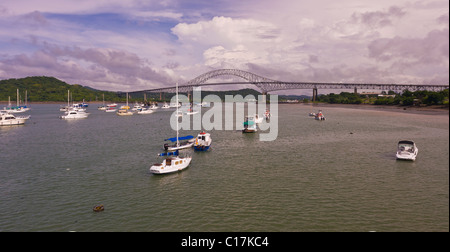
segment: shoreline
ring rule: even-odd
[[[314,104],[311,103],[307,104],[302,104],[314,108],[341,108],[360,109],[395,112],[404,113],[420,114],[429,115],[449,115],[449,108],[442,105],[435,105],[423,107],[415,106],[410,106],[388,105],[384,105],[362,104],[334,104],[324,103]]]
[[[278,103],[279,105],[282,104],[309,106],[316,110],[316,109],[333,108],[340,108],[361,109],[383,111],[387,111],[405,113],[421,114],[430,115],[449,115],[449,107],[442,105],[435,105],[422,107],[418,106],[410,106],[388,105],[360,104],[341,104],[319,103]],[[46,102],[30,102],[27,106],[31,106],[34,104],[55,104],[66,105],[67,102],[48,101]],[[89,102],[87,103],[95,106],[99,106],[104,103],[101,101],[97,101],[93,102]],[[6,107],[9,103],[6,101],[0,101],[0,108]],[[112,102],[105,101],[106,105],[107,104]]]

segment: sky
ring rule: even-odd
[[[108,91],[133,91],[174,86],[176,82],[182,84],[208,71],[225,68],[240,69],[279,81],[427,84],[449,84],[449,1],[442,0],[276,0],[111,0],[0,0],[0,79],[19,78],[30,76],[52,76],[71,84],[78,84]]]

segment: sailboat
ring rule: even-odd
[[[126,116],[133,115],[133,112],[129,111],[130,108],[128,104],[128,91],[126,94],[126,106],[122,106],[116,114],[120,116]]]
[[[167,151],[173,151],[181,149],[188,148],[192,147],[194,143],[194,136],[190,135],[182,137],[179,137],[178,122],[178,117],[176,120],[177,136],[173,138],[169,138],[164,140],[165,141],[177,142],[175,144],[171,145],[167,143],[164,144],[164,149]],[[178,99],[178,82],[176,85],[176,103],[179,104]],[[179,114],[178,107],[176,107],[176,115],[178,115]],[[184,142],[180,142],[181,139]]]
[[[175,172],[180,171],[186,169],[189,165],[192,159],[193,158],[189,156],[185,157],[178,157],[179,151],[177,150],[184,148],[191,147],[193,144],[193,142],[189,144],[180,144],[179,139],[186,139],[186,137],[180,138],[178,132],[178,117],[177,119],[177,135],[176,140],[177,144],[171,147],[170,150],[175,152],[170,152],[159,154],[159,156],[174,156],[172,157],[168,157],[164,159],[162,163],[157,163],[153,165],[149,169],[151,173],[156,174],[163,174]],[[178,104],[178,82],[176,85],[176,99]],[[170,149],[166,143],[164,146],[166,150]],[[192,138],[194,136],[189,136]],[[178,106],[177,111],[178,113]],[[167,149],[166,146],[167,145]]]
[[[13,107],[10,106],[10,100],[9,103],[9,107],[5,109],[9,112],[7,113],[20,113],[25,112],[30,110],[31,109],[26,106],[28,105],[20,105],[19,96],[19,89],[17,89],[17,105]],[[25,97],[25,102],[27,99],[27,97]],[[27,96],[26,94],[25,96]]]

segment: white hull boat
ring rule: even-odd
[[[116,114],[120,116],[128,116],[133,115],[133,112],[129,111],[125,109],[120,109]]]
[[[143,115],[146,114],[150,114],[154,112],[153,110],[145,108],[141,108],[143,109],[137,110],[137,114]]]
[[[403,140],[398,142],[397,152],[396,154],[396,158],[400,160],[409,160],[413,161],[415,160],[418,153],[418,149],[413,141],[407,140]]]
[[[15,115],[7,113],[8,112],[0,112],[0,126],[20,125],[25,124],[25,123],[30,117],[31,116],[17,117]]]
[[[169,157],[163,160],[163,161],[164,162],[155,164],[150,167],[150,172],[154,174],[164,174],[176,172],[181,171],[187,168],[189,165],[192,159],[192,157],[187,157],[181,158],[177,156],[178,157]]]
[[[89,115],[90,114],[82,110],[70,110],[65,113],[65,114],[60,117],[62,119],[80,119],[87,118]]]

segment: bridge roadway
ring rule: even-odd
[[[368,83],[332,83],[310,82],[287,82],[274,80],[254,74],[250,72],[236,69],[218,69],[203,74],[191,80],[185,84],[178,86],[179,92],[184,93],[192,92],[194,87],[221,85],[234,85],[251,84],[257,87],[264,94],[274,91],[294,89],[313,89],[313,97],[317,97],[317,89],[348,89],[353,90],[356,94],[358,89],[377,90],[400,92],[405,90],[414,91],[419,91],[423,90],[432,91],[441,91],[449,88],[449,85],[408,84],[390,84]],[[210,79],[225,75],[240,77],[246,81],[233,82],[205,83]],[[175,93],[176,86],[171,87],[160,88],[138,91],[135,92],[161,93],[164,92],[171,93]]]

